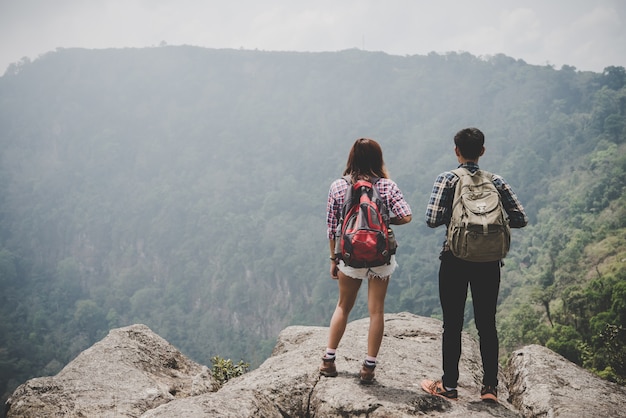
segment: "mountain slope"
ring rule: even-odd
[[[531,218],[528,229],[514,232],[513,250],[505,266],[500,317],[503,349],[530,342],[548,343],[550,337],[566,356],[563,339],[589,344],[604,324],[624,325],[618,294],[624,281],[624,135],[626,106],[624,68],[611,66],[602,74],[534,66],[500,55],[483,60],[466,53],[402,57],[352,50],[335,53],[289,53],[205,49],[190,47],[162,47],[142,49],[96,50],[64,49],[12,66],[0,80],[0,311],[7,320],[0,327],[0,371],[7,391],[32,375],[53,373],[113,327],[143,322],[204,365],[216,354],[260,364],[268,355],[279,331],[289,324],[326,324],[336,301],[336,283],[328,278],[324,214],[328,184],[341,173],[352,141],[365,135],[381,142],[388,167],[413,208],[415,222],[397,229],[400,267],[391,282],[386,306],[389,312],[409,311],[424,316],[440,315],[437,293],[437,256],[444,231],[427,229],[420,220],[435,176],[455,166],[452,137],[461,127],[478,126],[487,134],[487,151],[480,165],[503,176],[515,187]],[[608,311],[587,331],[572,319],[572,285],[585,297],[592,259],[605,279],[602,311],[584,313],[589,319]],[[574,347],[569,359],[583,363],[583,348]],[[366,307],[360,299],[352,318],[366,316]],[[606,371],[603,361],[591,367]]]

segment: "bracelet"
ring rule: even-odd
[[[331,256],[329,258],[331,259],[329,260],[336,261],[336,258]]]

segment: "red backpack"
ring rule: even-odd
[[[344,261],[345,265],[357,268],[373,267],[390,264],[391,255],[395,254],[397,245],[393,236],[393,232],[389,227],[389,211],[375,186],[380,178],[374,178],[370,180],[359,180],[353,185],[349,176],[343,176],[349,184],[339,218],[339,225],[337,229],[335,249],[336,257]]]

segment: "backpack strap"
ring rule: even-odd
[[[365,180],[367,181],[374,185],[380,180],[380,177],[372,177],[368,179],[370,180]],[[346,176],[342,176],[342,177],[349,185],[352,184],[352,177],[348,175],[344,175]]]
[[[346,175],[341,177],[347,183],[347,187],[346,192],[344,196],[344,201],[339,209],[339,213],[337,215],[339,226],[340,227],[347,212],[349,204],[348,206],[347,202],[351,199],[352,193],[352,181],[351,176]]]
[[[469,168],[463,167],[459,167],[451,171],[453,174],[460,178],[460,177],[464,175],[468,175],[472,178],[477,173],[482,170],[479,169],[473,172],[468,169]]]
[[[458,168],[450,171],[459,178],[465,175],[469,176],[473,178],[476,174],[483,175],[481,176],[488,178],[493,184],[493,174],[490,172],[485,170],[479,169],[473,172],[468,169],[465,167],[460,167]]]
[[[350,175],[345,175],[341,177],[348,185],[344,199],[344,203],[340,209],[340,213],[338,214],[339,224],[342,222],[351,206],[350,201],[352,200],[353,192],[353,188],[354,184]],[[372,184],[373,188],[381,178],[379,177],[373,177],[366,181]]]

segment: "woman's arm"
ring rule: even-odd
[[[399,217],[392,217],[390,220],[390,224],[397,225],[401,225],[409,223],[412,219],[412,215],[405,215],[407,216]]]
[[[330,253],[330,275],[332,279],[338,279],[338,266],[337,268],[338,260],[336,259],[335,248],[335,239],[330,239],[329,241]]]

